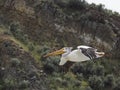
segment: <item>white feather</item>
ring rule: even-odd
[[[86,49],[91,48],[93,47],[82,45],[76,47],[79,48],[85,48]]]
[[[78,50],[73,50],[72,52],[65,57],[61,57],[61,61],[60,61],[59,65],[63,65],[68,61],[76,62],[80,62],[88,60],[91,60],[83,54]]]
[[[59,65],[64,65],[68,60],[66,57],[61,57]]]

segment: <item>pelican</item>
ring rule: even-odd
[[[103,57],[105,53],[103,52],[98,52],[97,49],[94,48],[89,46],[81,45],[76,47],[78,48],[74,50],[71,50],[74,48],[70,47],[65,47],[59,50],[49,53],[43,56],[46,57],[53,56],[62,54],[59,65],[61,66],[65,64],[67,64],[65,63],[69,61],[72,62],[81,62],[86,61],[97,58],[102,57]]]

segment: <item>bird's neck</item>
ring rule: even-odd
[[[64,57],[65,57],[70,54],[71,50],[69,50],[65,53],[61,55]]]

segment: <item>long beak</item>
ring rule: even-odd
[[[46,57],[58,55],[65,53],[64,49],[62,47],[62,49],[49,53],[43,56],[44,57]]]
[[[101,57],[105,55],[105,53],[103,52],[97,52],[95,53]]]

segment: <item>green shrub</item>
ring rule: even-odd
[[[89,77],[89,81],[88,79],[90,87],[94,88],[92,89],[95,90],[103,90],[101,89],[105,86],[104,85],[102,78],[95,75],[91,77]]]
[[[11,35],[11,32],[9,31],[4,31],[3,33],[6,35]]]
[[[2,90],[2,85],[0,85],[0,90]]]
[[[78,74],[82,73],[85,78],[87,78],[92,75],[95,75],[96,69],[96,67],[94,63],[92,62],[87,62],[85,63],[78,63],[74,65],[72,69],[73,73],[77,74],[78,72]]]
[[[69,0],[68,5],[69,8],[81,10],[81,9],[85,9],[87,6],[87,2],[84,0]]]
[[[52,74],[54,72],[59,72],[60,71],[59,60],[60,58],[56,56],[57,57],[49,57],[51,58],[42,59],[43,67],[44,71],[47,73]]]
[[[84,74],[88,77],[92,75],[95,75],[96,69],[96,64],[95,63],[91,61],[92,62],[87,62],[85,67],[85,71]]]
[[[28,87],[30,84],[31,83],[27,80],[24,80],[19,83],[19,87],[20,89],[24,89]]]
[[[33,43],[29,43],[28,45],[28,49],[31,51],[35,50],[34,49],[34,47]]]
[[[82,81],[84,77],[83,78],[83,73],[77,73],[77,77],[76,78],[81,81]]]
[[[11,65],[14,67],[18,66],[18,64],[19,66],[21,62],[20,61],[18,58],[11,58]]]
[[[3,90],[4,86],[4,84],[3,80],[0,79],[0,90]],[[2,78],[2,77],[1,76],[1,78]]]
[[[28,42],[28,38],[26,34],[24,34],[24,33],[21,29],[19,24],[15,23],[17,24],[11,24],[10,29],[10,30],[14,36],[15,38],[19,40],[25,44],[29,43]]]
[[[9,90],[14,90],[15,87],[17,87],[15,83],[17,81],[15,80],[11,77],[9,79],[9,77],[5,79],[4,78],[3,90],[7,90],[9,87]]]
[[[50,49],[51,48],[46,45],[45,45],[43,46],[39,47],[41,46],[36,47],[37,51],[36,49],[37,53],[41,53],[39,54],[44,55],[48,53]]]
[[[116,83],[114,87],[114,90],[120,90],[120,76],[116,81]]]
[[[104,86],[107,87],[113,87],[115,84],[115,79],[113,74],[108,74],[104,79]]]
[[[87,79],[91,76],[95,75],[100,76],[104,76],[105,72],[104,66],[103,66],[99,64],[94,63],[91,61],[83,63],[76,63],[72,68],[72,72],[75,74],[79,74],[77,75],[82,74],[83,74],[84,78],[88,78]]]
[[[80,63],[76,63],[72,68],[72,72],[76,74],[79,73],[77,74],[84,73],[85,69],[85,67],[84,69],[85,65]]]
[[[104,66],[100,65],[99,64],[96,68],[96,75],[98,76],[102,76],[106,73],[105,72]]]
[[[92,90],[92,89],[89,85],[88,88],[87,86],[85,90]]]

